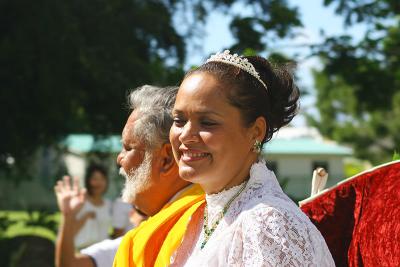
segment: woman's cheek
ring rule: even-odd
[[[205,144],[210,147],[215,147],[221,145],[221,143],[224,137],[221,137],[222,139],[219,138],[219,136],[218,132],[214,131],[213,132],[209,131],[202,131],[204,132],[200,132],[200,135],[201,139],[204,143]]]

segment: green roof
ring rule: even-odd
[[[92,135],[88,134],[72,134],[67,136],[63,143],[69,151],[77,153],[99,152],[112,153],[117,153],[121,151],[122,146],[120,141],[121,137],[118,135],[114,135],[106,137],[100,137],[96,138]]]
[[[344,146],[339,145],[331,141],[325,141],[321,139],[312,138],[308,137],[298,138],[286,139],[280,138],[272,139],[271,141],[264,145],[263,152],[267,154],[280,154],[303,155],[334,155],[347,156],[352,155],[352,149]]]

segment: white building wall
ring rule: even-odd
[[[344,168],[343,159],[341,156],[329,155],[266,155],[267,162],[271,161],[276,163],[277,169],[277,179],[281,182],[287,179],[286,187],[283,188],[288,195],[297,199],[302,199],[310,196],[313,165],[314,161],[320,161],[327,162],[329,171],[329,175],[327,185],[328,188],[346,177],[344,177]]]

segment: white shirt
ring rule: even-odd
[[[114,240],[108,239],[104,240],[86,248],[81,250],[80,253],[83,254],[90,256],[95,262],[97,267],[110,267],[113,265],[113,261],[116,253],[118,249],[120,243],[123,237],[118,237],[120,238],[112,239]]]
[[[111,224],[111,202],[105,198],[103,205],[99,206],[93,205],[90,201],[86,201],[81,209],[78,213],[76,217],[78,219],[82,218],[87,212],[93,212],[97,215],[92,219],[88,219],[74,238],[75,248],[83,248],[103,240],[109,238],[109,232]]]
[[[133,209],[131,204],[124,202],[123,202],[121,198],[118,198],[114,200],[112,208],[112,224],[113,228],[124,229],[126,233],[127,231],[131,230],[134,226],[130,221],[130,214],[132,210]]]
[[[203,249],[199,248],[204,239],[203,223],[199,223],[193,228],[195,233],[187,231],[183,243],[197,233],[198,239],[194,238],[193,249],[181,249],[190,254],[184,266],[264,266],[322,266],[326,267],[335,266],[334,262],[323,237],[309,219],[283,192],[279,185],[273,172],[268,170],[264,161],[260,160],[251,167],[249,180],[245,188],[232,204]],[[208,207],[208,227],[210,228],[226,204],[240,189],[240,185],[216,194],[206,195],[206,199]],[[197,223],[191,222],[187,228]]]

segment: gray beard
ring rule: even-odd
[[[152,162],[152,153],[146,151],[143,161],[136,169],[131,169],[128,174],[121,166],[119,173],[125,177],[125,183],[124,188],[122,191],[122,200],[131,204],[135,204],[135,201],[138,193],[142,192],[148,187],[151,174]]]

